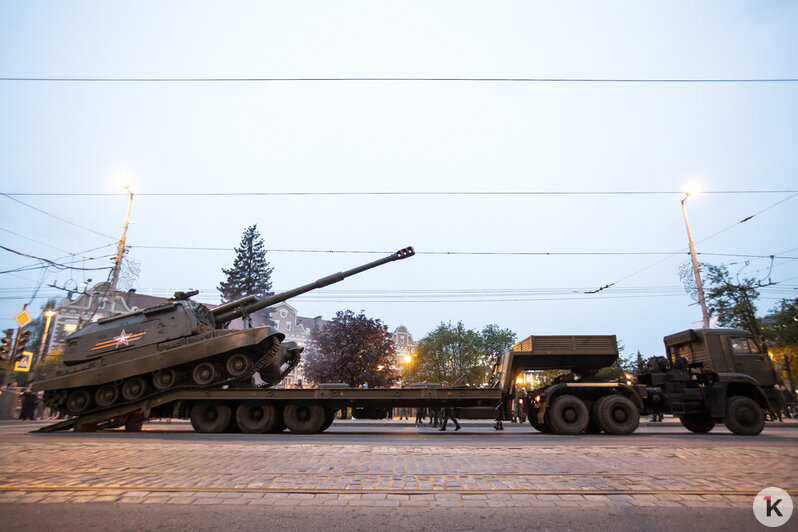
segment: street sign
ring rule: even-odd
[[[14,371],[19,372],[28,372],[30,369],[33,356],[33,352],[26,352],[28,351],[22,353],[21,357],[16,362],[14,366]]]
[[[14,317],[20,328],[25,326],[32,321],[30,315],[29,315],[25,309]]]

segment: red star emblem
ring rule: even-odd
[[[127,332],[123,329],[118,337],[113,338],[116,342],[116,346],[117,348],[123,345],[127,346],[132,335],[125,333]]]

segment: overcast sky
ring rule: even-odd
[[[127,201],[123,183],[135,193],[128,236],[129,258],[141,266],[133,286],[141,293],[166,296],[177,290],[200,289],[199,301],[219,302],[218,285],[246,226],[257,223],[268,249],[275,290],[286,290],[412,244],[420,254],[291,301],[301,315],[330,317],[339,309],[363,310],[394,328],[404,324],[418,340],[444,320],[478,328],[493,322],[524,337],[534,334],[617,334],[629,353],[662,354],[661,338],[701,319],[700,309],[683,290],[677,268],[689,260],[680,192],[694,185],[705,191],[750,191],[736,194],[700,194],[686,200],[701,262],[726,263],[733,274],[778,283],[761,290],[760,311],[798,293],[798,180],[798,82],[727,82],[311,81],[35,81],[8,78],[190,79],[293,78],[499,78],[772,80],[798,77],[798,3],[788,1],[646,2],[307,2],[33,2],[6,0],[0,6],[0,82],[0,202],[0,246],[81,268],[106,267],[121,233]],[[63,297],[60,287],[104,280],[108,271],[57,270],[53,267],[0,274],[0,326],[7,328],[26,302],[35,314],[48,297]],[[0,271],[41,264],[0,249]],[[669,194],[549,195],[522,192],[612,192],[673,192]],[[363,195],[253,195],[275,193],[386,192],[415,194]],[[425,193],[499,192],[516,194],[417,194]]]

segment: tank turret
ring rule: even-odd
[[[284,335],[272,327],[260,327],[241,330],[227,329],[228,322],[296,296],[340,281],[350,276],[387,263],[414,255],[413,247],[408,247],[381,259],[318,280],[312,283],[262,299],[250,295],[211,309],[190,299],[198,291],[176,292],[174,297],[163,304],[91,323],[67,337],[64,348],[63,367],[58,370],[55,377],[33,384],[33,390],[45,392],[45,400],[48,405],[75,415],[137,402],[149,396],[171,389],[209,388],[227,385],[249,385],[257,372],[266,387],[279,383],[299,362],[301,350],[294,342],[283,342]]]

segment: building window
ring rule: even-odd
[[[290,331],[291,329],[291,324],[287,322],[286,323],[286,331]]]
[[[103,309],[105,308],[106,304],[106,303],[104,300],[99,302],[98,308]]]
[[[404,336],[400,336],[400,344],[404,344],[405,342],[405,338]]]
[[[64,325],[63,329],[64,333],[69,334],[75,332],[77,328],[77,324],[73,323],[68,323]]]

